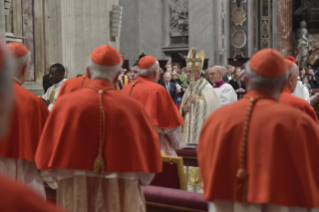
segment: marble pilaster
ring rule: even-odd
[[[168,7],[166,0],[162,1],[154,0],[143,0],[145,1],[137,0],[119,0],[119,4],[123,7],[122,26],[121,34],[120,51],[124,54],[124,58],[129,60],[129,66],[132,66],[142,52],[148,55],[151,55],[155,57],[159,60],[163,59],[165,56],[162,50],[162,48],[169,40],[166,35],[167,31],[163,23],[165,19],[164,15],[170,15],[164,13],[165,10],[163,9],[164,5]]]
[[[290,55],[293,55],[293,2],[290,0],[278,0],[277,3],[277,48],[284,57],[286,57]]]
[[[24,44],[28,49],[31,53],[30,57],[29,68],[26,81],[35,81],[34,62],[34,42],[33,25],[34,27],[33,20],[33,4],[32,0],[25,0],[23,1],[22,2],[22,6],[23,24],[23,28]]]
[[[0,37],[3,39],[5,39],[5,12],[4,5],[4,1],[0,1]]]
[[[194,1],[190,0],[189,3],[189,49],[195,47],[199,51],[203,50],[205,53],[205,58],[209,58],[209,66],[214,65],[220,62],[220,58],[218,44],[220,41],[218,38],[218,27],[220,24],[219,19],[216,18],[220,12],[218,10],[216,2],[209,0],[196,0]]]

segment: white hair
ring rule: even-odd
[[[31,53],[29,51],[28,53],[22,56],[18,57],[16,57],[13,59],[15,64],[15,71],[16,69],[15,75],[19,74],[19,73],[23,67],[24,66],[29,64],[30,57]]]
[[[218,68],[218,72],[222,74],[224,73],[223,67],[221,66],[213,66],[210,68]]]
[[[250,67],[248,62],[246,65],[246,75],[248,82],[248,86],[250,89],[258,91],[271,95],[281,92],[282,88],[284,87],[289,74],[287,70],[282,76],[280,76],[275,78],[267,77],[262,76],[253,71]]]
[[[159,64],[157,60],[156,63],[150,67],[146,69],[140,69],[139,67],[139,75],[142,76],[147,77],[151,77],[152,74],[158,70],[159,70]]]
[[[171,79],[172,75],[168,72],[166,72],[165,71],[164,76],[167,75],[169,75]]]
[[[289,76],[295,68],[296,71],[297,69],[298,74],[299,72],[298,67],[294,62],[293,65],[291,68],[289,68],[287,72],[289,73]]]
[[[91,80],[98,79],[96,78],[108,80],[109,82],[113,82],[118,73],[119,73],[122,66],[122,60],[119,64],[112,66],[105,66],[98,64],[94,62],[90,59],[88,63],[88,64],[90,75]]]
[[[65,72],[69,72],[69,70],[67,66],[64,66],[65,70]]]
[[[0,69],[0,122],[0,139],[3,137],[7,129],[8,125],[8,121],[10,117],[10,112],[12,105],[13,101],[12,90],[13,74],[14,70],[16,70],[12,59],[9,53],[4,50],[4,49],[0,47],[0,51],[4,51],[4,63]]]

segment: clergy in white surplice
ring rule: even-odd
[[[222,106],[230,104],[237,101],[237,95],[233,88],[230,84],[224,82],[222,78],[223,71],[224,67],[218,66],[214,66],[208,70],[208,77],[210,81],[213,85],[215,91],[220,101],[221,105]]]
[[[47,105],[49,110],[50,111],[51,111],[56,101],[59,94],[60,89],[62,85],[66,80],[64,77],[65,75],[65,70],[64,66],[58,63],[51,65],[49,72],[51,72],[50,73],[49,77],[52,84],[53,82],[53,84],[42,97],[42,98]]]

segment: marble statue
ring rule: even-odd
[[[301,21],[300,23],[300,27],[297,31],[297,35],[298,43],[297,47],[298,47],[300,54],[299,68],[300,67],[307,67],[307,65],[309,57],[309,53],[311,50],[313,46],[314,41],[313,37],[309,34],[307,28],[306,30],[307,24],[305,21]]]
[[[170,24],[170,33],[172,37],[177,36],[181,36],[188,35],[188,0],[168,0],[168,2],[170,9],[171,13]]]
[[[299,15],[304,11],[308,9],[315,10],[319,10],[319,0],[300,0],[301,5],[294,13],[294,15]]]

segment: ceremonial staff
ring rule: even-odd
[[[201,68],[201,64],[203,63],[203,58],[204,60],[205,55],[203,51],[200,52],[199,55],[196,55],[197,51],[195,48],[192,48],[189,53],[188,55],[188,59],[186,61],[187,63],[191,63],[192,64],[191,69],[191,75],[189,84],[190,88],[190,95],[193,95],[193,88],[195,81],[195,72]],[[193,104],[190,103],[189,120],[188,139],[187,143],[190,143],[191,139],[190,140],[191,134],[191,125],[193,108]],[[197,65],[198,64],[200,65]]]

